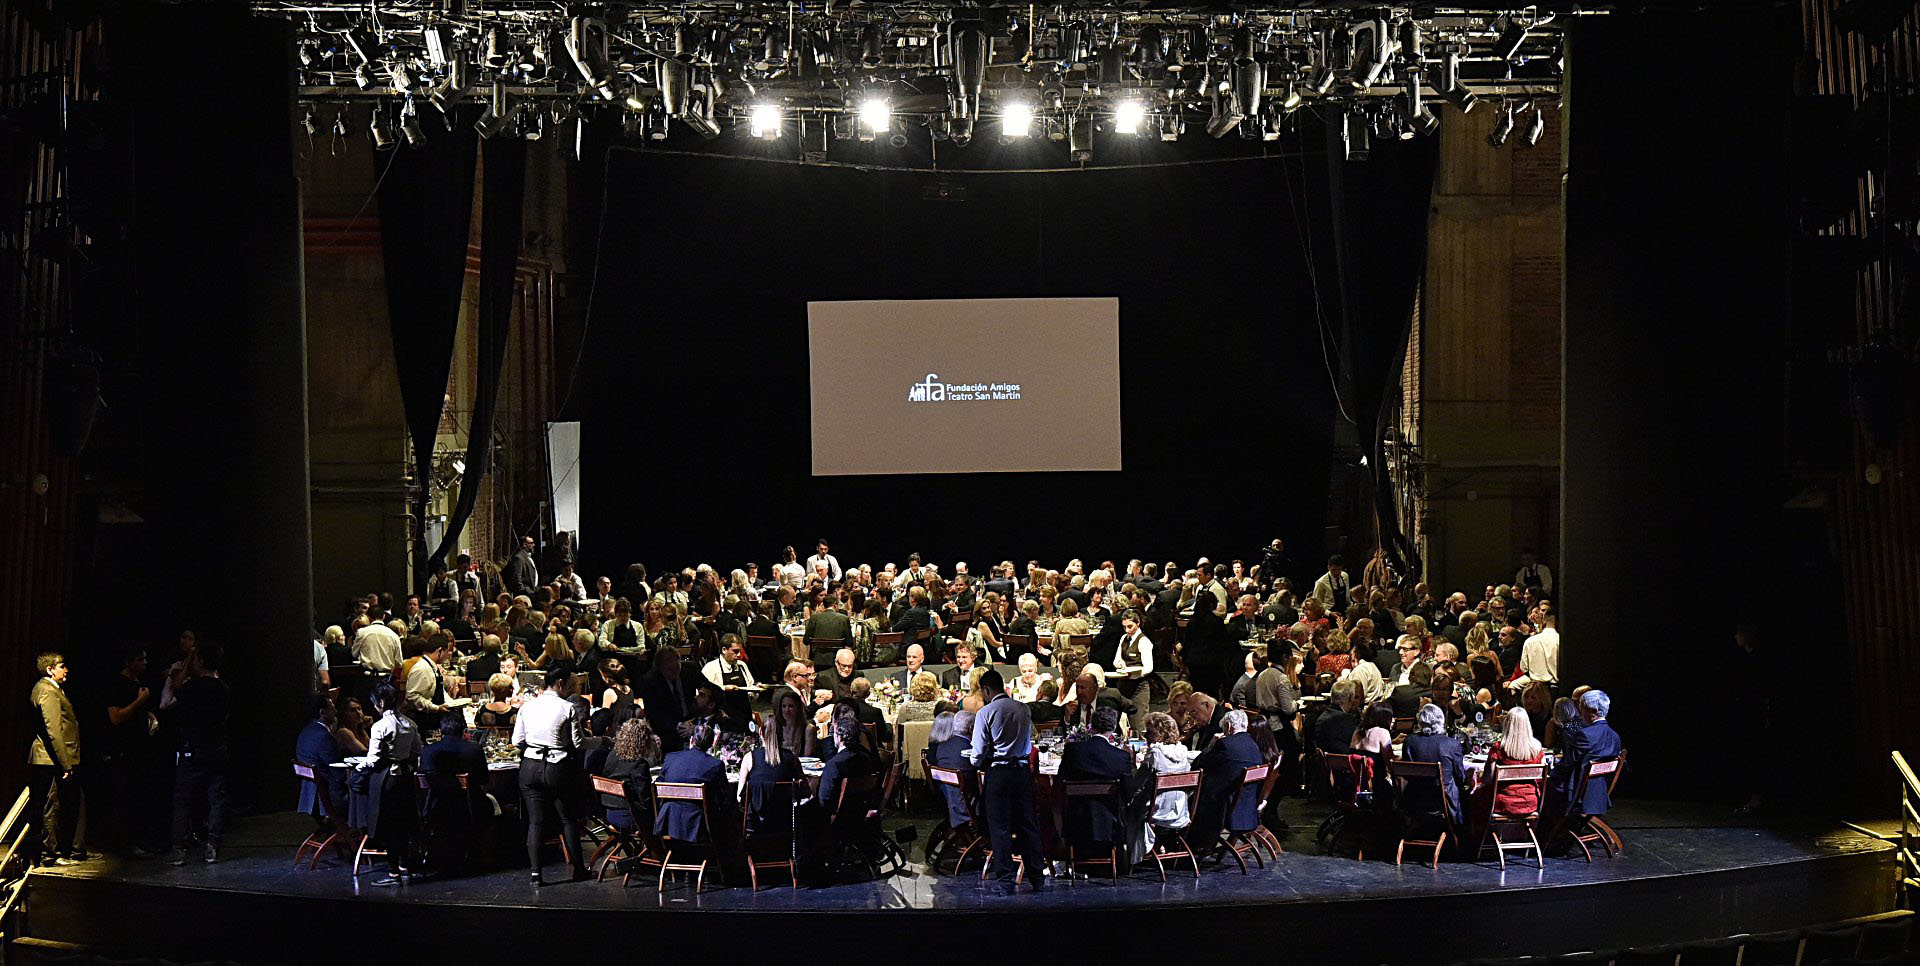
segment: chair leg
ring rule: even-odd
[[[1506,871],[1505,854],[1506,850],[1497,830],[1497,826],[1490,826],[1486,834],[1491,839],[1496,851],[1501,871]],[[1483,840],[1482,847],[1483,852],[1485,844]]]
[[[657,891],[663,893],[669,867],[671,862],[671,850],[668,850],[665,857],[662,862],[658,883]]]
[[[1544,872],[1544,853],[1540,843],[1534,832],[1531,822],[1526,827],[1533,852],[1540,867]]]
[[[704,876],[707,866],[707,862],[703,860],[696,874],[696,896],[700,895],[703,891],[704,887]]]
[[[340,832],[336,829],[316,848],[309,866],[310,870],[317,870],[317,865],[323,853],[334,846],[340,836]],[[296,858],[296,866],[298,861]]]
[[[1431,868],[1436,871],[1448,837],[1447,832],[1442,832],[1435,845],[1432,858]]]
[[[1604,836],[1604,840],[1607,844],[1609,856],[1611,857],[1624,854],[1624,845],[1617,833],[1605,820],[1597,817],[1590,819],[1590,823]]]
[[[1406,841],[1403,837],[1398,840],[1398,845],[1395,856],[1395,865],[1399,866],[1403,863],[1404,850]]]

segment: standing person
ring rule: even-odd
[[[162,700],[162,710],[172,710],[178,724],[177,768],[173,793],[173,865],[184,865],[187,860],[187,847],[199,804],[204,802],[207,837],[203,856],[206,863],[216,863],[227,824],[228,800],[227,778],[228,724],[231,702],[229,689],[218,673],[223,653],[220,645],[212,641],[199,643],[188,662],[188,679],[174,689],[169,699]]]
[[[108,685],[107,708],[108,722],[106,764],[117,830],[124,838],[124,844],[139,859],[154,855],[148,845],[153,842],[150,770],[151,739],[157,723],[153,710],[156,703],[150,688],[143,683],[148,668],[146,645],[134,643],[125,650],[122,670]]]
[[[816,541],[816,553],[805,560],[804,573],[810,574],[815,572],[817,565],[825,564],[827,573],[832,583],[837,584],[841,582],[843,577],[843,570],[837,558],[830,554],[827,540],[823,537]]]
[[[1131,715],[1131,734],[1143,734],[1151,697],[1150,680],[1154,672],[1153,642],[1141,631],[1139,614],[1130,608],[1121,614],[1121,625],[1124,632],[1113,654],[1109,676],[1122,696],[1133,702],[1134,710]]]
[[[535,588],[539,585],[538,568],[533,559],[534,540],[530,535],[522,538],[520,548],[503,568],[502,575],[510,593],[516,596],[524,595],[531,596]]]
[[[69,670],[62,654],[47,651],[35,660],[39,675],[30,693],[35,712],[30,750],[30,795],[26,818],[33,826],[28,832],[25,847],[45,865],[74,865],[91,857],[75,847],[74,839],[83,804],[76,774],[81,759],[80,734],[75,711],[65,689]]]
[[[1034,809],[1033,777],[1028,764],[1032,751],[1032,722],[1027,706],[1006,695],[999,671],[990,667],[983,671],[978,685],[987,702],[975,719],[969,758],[985,776],[982,798],[991,834],[994,855],[991,870],[1002,894],[1011,894],[1015,888],[1015,839],[1030,887],[1038,890],[1045,887],[1046,864]]]
[[[531,884],[536,887],[543,885],[541,851],[545,836],[546,811],[551,806],[561,821],[562,842],[572,861],[571,881],[580,881],[588,875],[580,845],[576,793],[580,778],[575,753],[587,735],[586,721],[571,697],[571,675],[560,669],[547,673],[545,691],[520,709],[514,728],[513,743],[521,749],[520,785],[528,827],[527,840]]]
[[[1513,583],[1516,588],[1533,588],[1538,596],[1545,598],[1552,596],[1554,588],[1553,575],[1549,567],[1539,562],[1534,548],[1528,547],[1521,551],[1521,566],[1515,575]]]
[[[1328,571],[1315,582],[1312,598],[1321,601],[1323,606],[1337,614],[1344,614],[1350,603],[1351,577],[1344,571],[1344,561],[1342,555],[1336,554],[1329,557],[1327,563]]]
[[[385,851],[386,874],[372,883],[384,887],[405,883],[413,876],[408,861],[417,822],[415,773],[422,745],[415,723],[401,713],[402,696],[391,684],[383,683],[374,689],[371,700],[379,717],[371,727],[366,764],[370,818],[367,835]],[[184,863],[184,850],[176,855],[176,864]]]

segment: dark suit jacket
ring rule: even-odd
[[[1079,610],[1085,611],[1089,601],[1089,596],[1084,590],[1071,589],[1059,595],[1058,601],[1073,600]]]
[[[965,753],[971,746],[971,740],[967,737],[956,735],[943,742],[929,747],[927,756],[933,765],[954,770],[963,774],[976,772],[974,765],[966,759]],[[962,790],[944,785],[937,785],[947,803],[948,820],[951,827],[958,828],[969,822],[969,811],[961,799]]]
[[[676,703],[670,684],[658,668],[642,679],[639,689],[649,724],[662,742],[665,749],[676,750],[684,747],[684,739],[679,735],[678,725],[694,716],[694,690],[705,679],[692,664],[683,662],[681,666],[680,689],[685,708]]]
[[[763,615],[756,613],[744,628],[747,636],[780,638],[779,626],[772,620]]]
[[[1604,719],[1588,725],[1569,728],[1562,732],[1564,752],[1549,778],[1549,796],[1558,812],[1575,814],[1604,815],[1610,807],[1607,776],[1597,777],[1583,790],[1575,788],[1586,762],[1618,755],[1622,749],[1620,738]]]
[[[837,668],[831,666],[818,672],[814,687],[818,689],[831,689],[836,699],[850,698],[852,682],[862,676],[857,671],[845,678],[840,677]]]
[[[448,797],[463,798],[469,807],[483,802],[489,773],[485,753],[479,744],[467,738],[444,738],[424,746],[421,757],[421,770],[429,775],[430,788],[428,806],[430,813],[439,816],[442,810],[454,807],[457,803],[442,801]],[[460,774],[468,777],[468,787],[464,796],[458,796],[457,778]]]
[[[872,724],[877,726],[875,732],[878,739],[882,744],[892,744],[892,731],[880,709],[864,701],[858,702],[848,701],[855,709],[856,717],[862,725]]]
[[[1014,580],[1006,578],[996,578],[986,582],[984,586],[985,591],[999,594],[1003,598],[1012,596],[1017,586]]]
[[[530,595],[538,581],[538,572],[535,564],[530,555],[523,551],[514,554],[502,571],[502,578],[508,589],[516,595]]]
[[[664,759],[658,781],[664,783],[702,784],[706,786],[707,810],[717,823],[728,821],[726,817],[735,814],[733,787],[728,781],[724,765],[717,757],[694,749],[686,749],[668,754]],[[709,835],[700,806],[690,802],[663,800],[656,804],[655,834],[669,836],[680,841],[693,841]]]
[[[1065,813],[1065,833],[1069,842],[1077,845],[1100,844],[1123,844],[1130,841],[1124,804],[1132,799],[1135,771],[1132,755],[1102,738],[1090,737],[1068,743],[1064,750],[1058,774],[1061,781],[1122,781],[1123,787],[1119,804],[1109,797],[1068,798]]]
[[[890,630],[906,634],[902,646],[912,643],[914,635],[920,630],[931,627],[931,614],[926,607],[909,607],[893,618]]]
[[[960,689],[965,690],[967,686],[965,678],[971,674],[971,668],[964,673],[956,664],[944,670],[941,675],[941,682],[943,687],[951,689]]]
[[[332,731],[318,720],[309,720],[296,739],[295,760],[313,767],[317,780],[327,784],[334,808],[341,811],[337,818],[346,820],[347,797],[347,769],[330,767],[333,763],[341,761],[343,757]],[[318,799],[313,787],[302,781],[299,805],[301,812],[319,815]]]
[[[1315,720],[1314,735],[1314,745],[1326,755],[1345,755],[1351,753],[1351,740],[1358,722],[1355,716],[1341,709],[1329,707]]]
[[[1240,785],[1246,769],[1264,764],[1265,760],[1252,735],[1242,732],[1227,736],[1213,743],[1194,760],[1192,769],[1204,773],[1200,811],[1207,819],[1204,828],[1219,828],[1224,821],[1226,827],[1249,830],[1258,824],[1258,793],[1251,791],[1240,796],[1235,813],[1231,816],[1224,815],[1226,803]]]
[[[847,779],[875,775],[880,769],[878,759],[856,745],[839,751],[824,763],[819,788],[819,802],[830,819],[842,818],[836,814],[843,784]],[[843,816],[846,820],[857,821],[863,814]]]
[[[1419,815],[1439,815],[1442,802],[1440,795],[1444,790],[1444,800],[1448,813],[1456,825],[1463,825],[1465,817],[1461,807],[1461,790],[1466,783],[1462,748],[1458,739],[1443,735],[1414,735],[1407,736],[1403,751],[1403,760],[1441,763],[1443,789],[1436,789],[1428,782],[1410,782],[1398,805],[1404,813]]]
[[[1063,709],[1049,701],[1027,703],[1032,721],[1036,723],[1059,721],[1063,718]]]
[[[809,645],[818,646],[832,645],[837,646],[850,646],[852,642],[851,622],[846,614],[837,610],[828,609],[815,612],[806,622],[804,635]]]
[[[1410,718],[1416,715],[1420,706],[1420,697],[1433,698],[1430,688],[1417,688],[1409,684],[1393,687],[1388,697],[1396,718]]]

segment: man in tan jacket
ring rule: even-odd
[[[90,856],[74,846],[75,832],[83,807],[76,771],[80,762],[79,728],[72,703],[64,690],[69,668],[60,653],[41,653],[36,662],[40,675],[30,694],[34,710],[29,760],[31,795],[27,815],[41,827],[28,837],[28,848],[44,848],[39,858],[43,864],[76,865]]]

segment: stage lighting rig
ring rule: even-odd
[[[559,103],[584,122],[603,112],[657,140],[679,125],[711,138],[727,122],[767,137],[762,106],[820,136],[893,140],[913,135],[965,145],[983,120],[999,139],[1046,135],[1076,154],[1092,151],[1091,136],[1075,139],[1075,124],[1084,119],[1106,131],[1178,140],[1190,120],[1215,137],[1274,138],[1284,115],[1307,107],[1327,118],[1379,118],[1393,133],[1430,133],[1440,121],[1434,99],[1465,113],[1483,96],[1518,104],[1560,99],[1565,28],[1577,16],[1602,15],[1567,4],[1438,7],[1412,4],[1224,7],[1192,5],[955,6],[918,0],[888,5],[798,5],[779,0],[695,0],[667,5],[647,0],[617,5],[518,0],[449,5],[439,0],[387,0],[376,10],[357,0],[251,0],[256,14],[288,20],[296,37],[288,55],[306,105],[378,104],[389,128],[418,114],[402,110],[405,99],[428,100],[448,117],[463,104],[483,109],[476,127],[483,136],[540,137]]]

